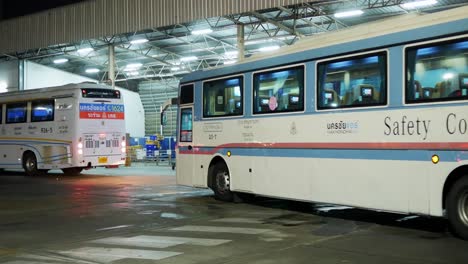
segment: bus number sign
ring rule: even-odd
[[[40,130],[42,134],[49,134],[53,133],[53,128],[51,127],[47,128],[41,128],[41,130]]]

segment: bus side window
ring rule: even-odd
[[[203,117],[213,117],[234,116],[243,115],[243,110],[242,104],[243,102],[243,77],[240,76],[221,79],[204,82],[203,87]]]
[[[183,85],[180,87],[180,91],[179,104],[183,105],[184,104],[192,104],[194,101],[194,85],[192,84],[188,84],[190,85]]]
[[[468,100],[468,38],[460,39],[428,44],[412,47],[406,49],[406,103],[416,103],[437,101]]]
[[[253,109],[254,114],[256,114],[302,111],[304,110],[304,67],[303,65],[282,69],[264,72],[254,73],[254,84],[253,88],[254,92]]]
[[[380,52],[378,53],[328,61],[318,63],[317,72],[317,81],[318,109],[329,109],[372,106],[385,105],[387,100],[387,56],[386,52]]]
[[[54,112],[55,104],[54,100],[43,100],[39,101],[33,101],[31,104],[31,122],[38,122],[53,121],[54,119]]]
[[[6,104],[6,122],[7,124],[20,123],[25,123],[27,120],[27,103],[26,102],[22,103]]]

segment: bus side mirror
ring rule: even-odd
[[[162,126],[165,126],[167,123],[167,117],[166,112],[162,112],[160,116],[160,122]]]

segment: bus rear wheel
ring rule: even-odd
[[[23,168],[25,172],[26,175],[29,176],[41,175],[42,173],[42,171],[38,170],[37,163],[37,159],[34,153],[30,152],[26,152],[23,157]]]
[[[234,195],[231,191],[230,188],[230,176],[229,171],[226,164],[224,162],[220,162],[216,164],[215,165],[213,169],[213,190],[215,194],[215,198],[219,200],[224,201],[230,202],[233,201]]]
[[[62,169],[63,173],[68,176],[76,176],[80,175],[81,171],[82,173],[83,168],[77,167],[73,167],[71,168],[66,168]]]
[[[456,182],[450,190],[447,196],[446,203],[446,207],[448,219],[450,226],[452,232],[457,236],[463,239],[468,240],[468,175],[467,175]]]

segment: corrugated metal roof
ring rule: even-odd
[[[33,48],[46,47],[53,44],[75,42],[80,40],[112,35],[151,28],[172,25],[210,17],[214,17],[247,12],[281,6],[291,5],[311,1],[291,0],[264,0],[260,1],[240,0],[95,0],[76,4],[28,16],[8,20],[0,23],[0,33],[2,37],[0,44],[0,52],[4,53],[27,50]]]

